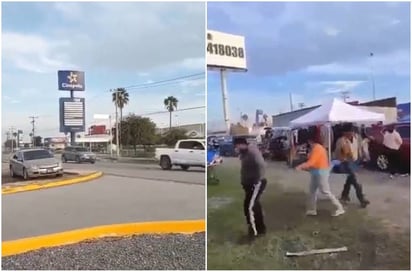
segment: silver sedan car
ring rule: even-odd
[[[11,177],[20,176],[27,180],[31,178],[43,176],[63,176],[63,169],[62,164],[59,160],[55,159],[52,153],[47,150],[43,149],[28,149],[26,150],[21,150],[15,153],[10,159],[9,168]]]

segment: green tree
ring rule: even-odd
[[[12,148],[12,147],[16,148],[17,144],[16,140],[12,139],[8,139],[10,140],[5,141],[4,146],[7,148]]]
[[[135,151],[135,154],[137,154],[137,146],[140,145],[146,146],[155,144],[156,136],[156,126],[154,122],[149,118],[138,116],[134,114],[130,114],[125,121],[127,124],[127,134],[128,144],[132,145]]]
[[[163,143],[169,146],[173,146],[175,145],[177,141],[188,138],[186,134],[187,132],[186,130],[182,129],[172,129],[167,132],[167,133],[163,135]]]
[[[179,103],[178,99],[173,96],[170,96],[164,99],[164,104],[165,108],[169,111],[170,116],[169,121],[169,130],[171,130],[172,126],[172,112],[176,110],[177,109],[178,101]]]
[[[122,130],[121,126],[123,119],[123,108],[128,104],[129,100],[129,94],[125,88],[118,88],[114,90],[112,94],[112,100],[115,105],[117,104],[117,106],[120,110],[120,119],[119,128],[120,132],[119,137],[120,146],[122,142]]]

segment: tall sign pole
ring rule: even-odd
[[[225,71],[224,69],[220,69],[221,82],[221,86],[223,103],[224,121],[225,119],[226,133],[229,134],[230,132],[230,125],[231,127],[230,121],[229,108],[228,101],[228,97],[227,84]]]
[[[85,131],[85,98],[76,98],[74,94],[75,91],[85,91],[85,83],[84,72],[78,71],[58,71],[58,89],[62,91],[70,91],[70,97],[62,97],[59,99],[60,109],[60,131],[66,134],[70,132],[70,143],[72,146],[76,144],[76,133]]]

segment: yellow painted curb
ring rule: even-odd
[[[56,181],[42,184],[30,184],[26,185],[7,188],[2,188],[2,193],[3,195],[7,194],[11,194],[30,191],[44,189],[52,188],[57,187],[69,185],[79,183],[93,180],[102,176],[104,174],[101,172],[94,172],[94,173],[70,179],[62,180],[60,181]]]
[[[166,221],[154,222],[134,223],[120,224],[101,226],[76,230],[53,234],[15,240],[2,242],[2,257],[19,254],[34,250],[78,243],[82,241],[107,237],[127,236],[139,234],[163,234],[174,233],[191,234],[205,231],[205,220],[193,220],[191,221]]]

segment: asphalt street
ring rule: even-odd
[[[205,219],[205,200],[204,171],[200,170],[190,171],[163,171],[156,165],[144,165],[104,162],[96,162],[96,164],[74,164],[68,163],[63,166],[67,169],[96,170],[106,173],[103,177],[94,181],[56,188],[6,195],[2,196],[2,229],[3,241],[54,233],[87,227],[110,224],[153,221]]]
[[[139,178],[163,181],[171,181],[183,183],[199,184],[204,185],[205,183],[205,170],[201,168],[191,168],[187,171],[183,171],[178,167],[174,167],[172,170],[168,171],[161,170],[160,166],[156,164],[121,163],[119,162],[99,161],[94,164],[84,163],[80,164],[74,163],[64,163],[64,169],[67,170],[73,169],[102,171],[108,176],[134,178]]]

